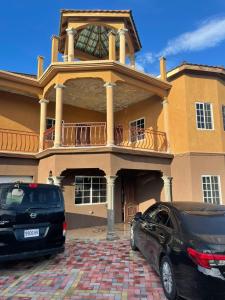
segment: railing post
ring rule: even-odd
[[[39,101],[40,105],[40,129],[39,146],[39,152],[44,150],[44,133],[46,129],[46,123],[47,109],[47,105],[49,102],[49,101],[45,99],[42,99]]]

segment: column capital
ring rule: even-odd
[[[112,35],[116,36],[117,32],[116,31],[112,29],[112,30],[109,31],[107,35],[109,36]]]
[[[39,104],[45,103],[46,104],[50,103],[49,102],[49,100],[43,98],[39,100]]]
[[[72,34],[70,35],[75,35],[77,32],[77,30],[72,28],[67,28],[66,31],[68,35]]]
[[[52,34],[51,39],[58,39],[59,41],[59,37],[57,35],[53,35]]]
[[[108,175],[104,176],[106,178],[107,184],[109,184],[114,185],[115,183],[115,181],[118,176],[114,175]]]
[[[163,179],[165,185],[166,184],[171,184],[171,183],[173,179],[173,177],[165,175],[164,174],[161,178]]]
[[[54,86],[55,89],[60,88],[62,89],[66,87],[65,85],[59,83]]]
[[[121,35],[125,35],[128,31],[128,29],[124,28],[122,28],[118,30],[118,34]]]
[[[116,83],[112,82],[106,82],[104,85],[104,87],[108,88],[112,88],[116,86]]]
[[[168,98],[167,97],[163,97],[162,103],[163,105],[168,104]]]

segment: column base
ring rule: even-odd
[[[106,240],[111,241],[112,241],[120,239],[118,235],[117,236],[115,232],[107,232]]]

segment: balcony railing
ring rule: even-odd
[[[76,146],[74,147],[96,146],[102,146],[106,144],[106,123],[104,122],[95,122],[91,123],[64,123],[62,126],[62,146],[67,147]]]
[[[121,126],[119,126],[115,128],[115,144],[122,147],[135,148],[155,151],[160,152],[166,152],[168,147],[167,142],[166,133],[160,131],[150,130],[151,129],[133,128],[135,127],[125,129]]]
[[[80,147],[101,146],[105,146],[107,141],[106,130],[106,122],[93,122],[91,123],[64,123],[62,126],[62,147]],[[121,126],[117,126],[115,129],[115,145],[122,147],[129,148],[138,149],[142,149],[160,152],[167,152],[167,142],[166,133],[152,130],[148,129],[134,128],[124,128]],[[45,131],[45,143],[44,141],[45,148],[51,148],[54,143],[54,129],[53,127]]]
[[[22,131],[4,129],[0,129],[0,151],[19,152],[33,153],[37,153],[38,152],[39,144],[39,134],[33,133],[34,132]]]

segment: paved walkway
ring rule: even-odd
[[[61,254],[50,260],[38,259],[31,261],[27,261],[16,263],[11,263],[0,267],[0,300],[10,299],[21,300],[35,299],[39,300],[50,299],[62,299],[66,300],[73,299],[88,299],[135,300],[139,299],[144,300],[165,300],[159,279],[158,277],[145,260],[138,252],[133,252],[130,248],[128,239],[126,238],[111,242],[105,240],[95,239],[74,239],[74,235],[69,233],[65,253]],[[94,228],[100,235],[104,233],[101,228]]]

